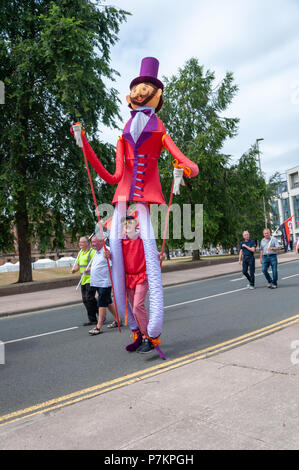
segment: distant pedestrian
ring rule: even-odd
[[[262,265],[262,270],[265,277],[268,282],[268,288],[274,289],[277,288],[278,272],[277,252],[281,249],[278,241],[275,237],[271,236],[270,230],[266,228],[263,232],[264,237],[261,241],[260,246],[260,261]],[[270,265],[272,270],[272,279],[268,271],[270,267]]]
[[[248,231],[243,231],[243,240],[240,244],[239,259],[239,264],[243,263],[242,264],[242,270],[243,274],[248,280],[250,289],[254,289],[255,285],[255,259],[254,254],[256,250],[256,243],[254,239],[250,239],[250,235]],[[249,268],[249,274],[247,273]]]
[[[90,286],[90,272],[85,272],[96,251],[90,246],[90,242],[88,236],[84,236],[80,238],[79,243],[80,250],[77,257],[77,261],[76,265],[72,268],[71,272],[72,274],[80,270],[81,277],[82,275],[81,290],[82,300],[87,312],[88,321],[82,324],[85,326],[89,326],[97,323],[97,313],[98,311],[96,297],[95,299],[96,291],[96,287]]]
[[[297,254],[299,253],[299,237],[295,242],[296,255]]]
[[[111,293],[112,289],[107,262],[108,255],[110,254],[108,247],[107,250],[107,257],[105,257],[106,253],[104,247],[104,240],[101,233],[98,230],[92,240],[92,246],[95,250],[95,254],[93,260],[90,271],[90,283],[98,292],[97,302],[98,308],[98,321],[96,326],[88,332],[93,336],[102,333],[102,327],[106,317],[106,309],[108,309],[114,318],[114,321],[106,327],[110,328],[114,328],[118,327],[116,312],[114,304],[112,300]]]

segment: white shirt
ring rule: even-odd
[[[148,122],[151,116],[147,116],[147,115],[142,112],[137,112],[133,119],[132,120],[130,128],[130,133],[135,143],[136,143],[141,134]],[[144,107],[140,107],[137,111],[141,111],[146,109],[150,109],[152,111],[151,115],[154,113],[154,108],[145,106]]]
[[[92,261],[90,275],[90,286],[97,287],[110,287],[111,283],[107,264],[107,260],[103,257],[104,247],[100,250],[95,252]],[[110,259],[109,261],[110,267],[111,265]]]
[[[268,248],[277,247],[279,247],[280,246],[276,238],[271,236],[269,240],[267,241],[264,237],[261,241],[260,246],[260,250],[263,251],[263,256],[268,255],[277,254],[277,251],[275,250],[268,250]]]

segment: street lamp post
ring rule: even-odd
[[[258,153],[259,162],[260,174],[262,176],[261,162],[259,146],[259,142],[265,140],[262,138],[258,138],[260,139],[256,139],[256,145]],[[267,228],[267,218],[266,213],[265,200],[264,196],[262,197],[263,201],[263,207],[265,223],[265,228]]]

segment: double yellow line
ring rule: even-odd
[[[101,384],[91,387],[35,405],[25,409],[16,411],[6,415],[0,416],[0,426],[2,426],[19,421],[23,419],[33,417],[39,414],[53,411],[66,406],[74,404],[86,399],[95,397],[108,392],[160,374],[201,359],[207,358],[211,356],[275,332],[299,322],[299,315],[296,315],[247,334],[238,337],[178,358],[170,361],[165,362],[149,368],[123,376]]]

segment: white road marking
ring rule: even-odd
[[[246,281],[246,278],[244,277],[240,277],[242,278],[237,278],[229,280],[232,282],[234,282],[242,280]],[[258,273],[260,274],[255,274],[255,277],[260,276],[264,273]]]
[[[282,280],[291,278],[299,275],[299,273],[297,274],[292,275],[285,277],[283,277]]]
[[[76,327],[72,327],[70,328],[53,331],[37,335],[21,338],[4,342],[4,344],[14,343],[17,342],[26,340],[40,337],[53,334],[59,333],[72,330],[79,328],[77,325]]]
[[[165,308],[165,309],[183,305],[200,301],[225,295],[230,294],[241,291],[245,290],[249,290],[248,289],[247,287],[243,288],[242,288],[230,291],[220,293],[209,296],[203,297],[196,299],[183,302],[163,307]]]

